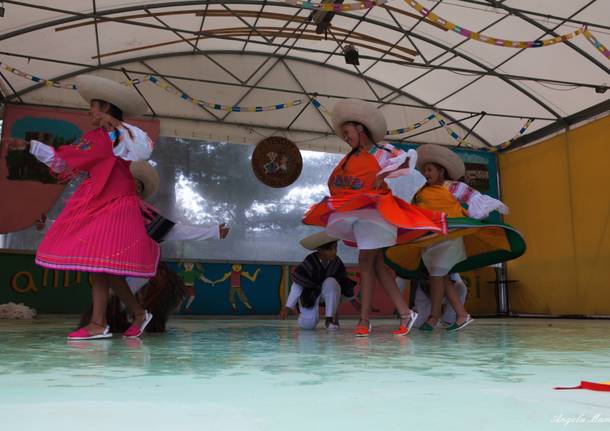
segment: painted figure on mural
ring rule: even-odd
[[[183,270],[179,274],[180,277],[184,282],[187,293],[186,304],[185,302],[184,311],[188,312],[192,311],[191,307],[196,297],[196,291],[195,284],[197,280],[213,285],[216,283],[204,276],[203,268],[193,262],[182,262]],[[181,308],[182,304],[178,307]]]
[[[229,300],[233,314],[237,312],[237,308],[236,297],[238,297],[241,302],[246,308],[248,312],[253,312],[254,310],[249,301],[243,289],[241,278],[243,277],[255,283],[261,270],[259,267],[253,274],[250,274],[246,271],[242,271],[242,265],[233,263],[231,271],[224,274],[220,279],[216,280],[213,284],[218,284],[230,279]]]

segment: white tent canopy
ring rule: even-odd
[[[557,45],[525,49],[494,46],[462,36],[426,19],[403,0],[390,1],[370,9],[326,14],[299,7],[304,2],[260,1],[172,1],[58,0],[51,2],[36,2],[4,1],[5,15],[0,20],[0,63],[27,74],[69,85],[76,74],[91,73],[121,81],[140,79],[137,88],[150,107],[150,114],[160,118],[162,135],[250,143],[279,133],[297,142],[301,148],[341,151],[343,146],[333,135],[325,114],[309,101],[316,99],[329,111],[339,98],[355,97],[377,102],[387,117],[389,129],[405,128],[438,111],[459,140],[434,120],[391,139],[457,145],[461,138],[474,147],[496,146],[516,136],[529,118],[534,119],[526,134],[555,125],[569,124],[569,119],[608,111],[608,93],[604,93],[609,79],[610,61],[581,34]],[[610,46],[610,0],[452,0],[419,2],[439,16],[462,27],[501,39],[533,41],[570,33],[586,26],[603,45]],[[0,85],[5,102],[80,108],[87,108],[75,91],[40,84],[2,67]],[[296,106],[262,112],[228,112],[195,105],[144,79],[152,74],[175,92],[216,104],[245,107],[264,106],[300,101]],[[349,44],[359,49],[360,66],[345,64],[344,51]],[[319,24],[330,17],[331,27],[324,35],[315,32]]]

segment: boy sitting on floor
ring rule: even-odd
[[[298,324],[301,329],[315,329],[319,320],[319,304],[325,304],[325,325],[328,330],[339,330],[337,311],[342,295],[347,300],[353,298],[355,282],[349,278],[345,266],[337,254],[337,239],[320,232],[305,238],[300,242],[303,247],[315,251],[307,256],[292,274],[293,283],[285,306],[280,313],[280,319],[286,319],[290,311],[298,315]],[[295,306],[299,303],[300,313]]]

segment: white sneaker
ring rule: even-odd
[[[336,321],[327,321],[325,324],[327,330],[331,331],[335,331],[340,329],[340,326],[338,320],[334,320]]]

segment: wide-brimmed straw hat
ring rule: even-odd
[[[323,232],[319,232],[308,236],[302,239],[299,243],[305,248],[311,250],[316,250],[322,246],[329,243],[338,241],[338,239],[330,236]]]
[[[147,105],[132,86],[127,86],[106,78],[89,75],[80,75],[75,80],[78,93],[89,103],[93,100],[101,100],[112,104],[120,109],[125,117],[132,117],[144,114],[147,110]]]
[[[130,168],[131,173],[135,179],[141,181],[143,185],[143,189],[141,197],[142,199],[147,200],[156,194],[159,186],[159,176],[155,168],[146,161],[136,161],[131,163]]]
[[[374,104],[357,99],[344,99],[335,104],[331,114],[333,123],[334,130],[337,136],[343,138],[341,130],[342,125],[348,122],[356,122],[365,126],[371,133],[374,143],[382,141],[386,135],[387,125],[384,115]]]
[[[434,163],[444,167],[450,180],[457,180],[465,175],[465,165],[463,161],[456,153],[445,147],[433,144],[424,144],[417,148],[417,153],[418,157],[417,164],[417,169],[423,171],[424,166],[429,163]]]

